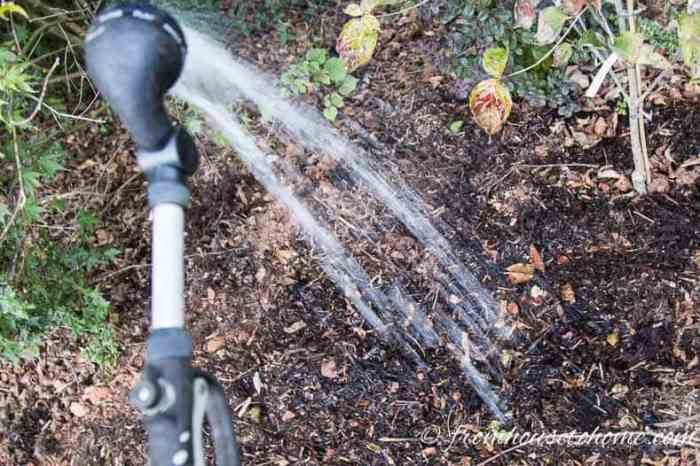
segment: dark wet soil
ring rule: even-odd
[[[392,165],[439,213],[456,248],[479,258],[474,271],[512,316],[516,332],[507,349],[500,392],[510,403],[513,423],[499,427],[449,355],[439,349],[426,354],[430,370],[418,370],[401,352],[379,340],[329,279],[288,216],[231,154],[205,143],[201,169],[193,180],[193,203],[188,213],[187,260],[188,325],[196,345],[195,364],[220,379],[234,409],[244,465],[330,464],[377,465],[420,464],[478,465],[508,448],[464,442],[454,431],[485,432],[509,429],[539,433],[638,431],[697,413],[700,372],[699,305],[700,191],[678,167],[698,155],[700,115],[694,103],[679,99],[656,109],[647,129],[655,175],[667,181],[658,191],[642,197],[630,193],[616,178],[600,177],[603,166],[629,177],[632,164],[622,116],[616,134],[587,150],[568,145],[566,128],[576,126],[575,118],[561,123],[557,114],[518,108],[504,131],[491,139],[471,122],[464,102],[448,92],[452,80],[430,61],[438,46],[434,34],[386,34],[376,60],[363,70],[360,91],[339,120],[339,129],[368,149],[378,162]],[[147,328],[149,227],[141,177],[125,183],[135,173],[126,134],[115,127],[108,145],[97,132],[83,135],[85,145],[103,145],[95,157],[115,170],[104,205],[109,228],[123,254],[119,267],[96,276],[113,304],[113,320],[123,352],[117,367],[102,371],[76,356],[79,343],[60,333],[46,341],[39,364],[29,363],[3,376],[7,399],[23,407],[3,422],[4,464],[145,464],[142,429],[136,412],[126,404],[126,395],[140,373]],[[694,464],[698,453],[686,448],[646,444],[638,447],[525,447],[502,454],[489,464],[643,464]],[[298,52],[294,46],[261,56],[255,44],[276,39],[274,34],[238,42],[238,53],[275,71]],[[509,285],[504,273],[506,267],[531,260],[531,245],[542,255],[544,268],[525,284]],[[450,134],[447,126],[457,118],[465,121],[461,134]],[[374,142],[357,132],[351,120],[365,129]],[[443,76],[437,88],[427,78]],[[333,378],[323,369],[334,363]]]

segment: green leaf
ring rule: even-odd
[[[317,73],[313,75],[313,81],[322,84],[326,85],[330,85],[332,81],[331,82],[331,78],[328,73],[324,70]]]
[[[347,73],[344,62],[338,57],[333,57],[328,60],[324,65],[324,69],[329,75],[331,80],[336,84],[340,84],[346,79]]]
[[[343,96],[348,96],[354,92],[357,86],[358,79],[350,75],[347,75],[343,82],[342,82],[338,88],[338,92]]]
[[[641,50],[644,39],[642,33],[626,31],[614,38],[612,47],[613,51],[625,61],[630,64],[637,64],[639,61]]]
[[[305,57],[307,61],[314,62],[318,62],[316,63],[322,64],[326,61],[327,57],[327,53],[325,49],[317,48],[313,48],[308,50]]]
[[[16,58],[16,56],[10,49],[0,46],[0,66],[7,64],[5,63],[13,62]]]
[[[363,15],[363,11],[360,5],[354,3],[350,3],[344,10],[344,14],[354,17],[359,17]]]
[[[585,45],[596,48],[601,48],[605,46],[604,42],[601,38],[599,34],[594,31],[589,29],[584,32],[579,39],[579,43],[581,46]]]
[[[332,122],[334,122],[337,116],[338,112],[337,108],[332,106],[331,106],[324,108],[323,114],[325,118]]]
[[[509,51],[505,48],[498,47],[496,48],[489,48],[483,53],[482,64],[486,72],[494,78],[500,78],[505,70],[508,61]]]
[[[28,15],[25,9],[18,5],[13,2],[6,2],[0,6],[0,18],[7,19],[7,15],[11,13],[16,13],[28,19]]]
[[[342,96],[340,94],[336,93],[332,93],[330,96],[330,101],[332,105],[338,108],[342,108],[344,105],[344,100]]]
[[[560,46],[556,48],[553,54],[553,66],[561,68],[567,66],[573,54],[573,48],[570,43],[564,42]]]
[[[554,6],[550,6],[540,12],[538,20],[538,27],[536,36],[536,40],[539,45],[546,45],[555,42],[559,37],[565,23],[570,18],[562,10]]]
[[[456,134],[460,132],[463,126],[463,122],[462,120],[458,120],[451,123],[448,128],[451,133]]]

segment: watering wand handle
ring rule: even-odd
[[[143,378],[134,388],[130,396],[131,403],[143,413],[149,440],[149,463],[153,466],[205,466],[202,441],[204,416],[208,419],[213,435],[218,466],[236,466],[240,465],[230,414],[223,391],[215,380],[192,369],[192,345],[190,337],[184,329],[184,257],[184,209],[190,200],[185,178],[196,170],[198,160],[193,140],[183,129],[174,127],[164,107],[164,96],[179,78],[185,61],[186,43],[182,30],[171,16],[147,4],[116,5],[100,13],[87,35],[85,46],[88,72],[97,87],[130,131],[139,148],[138,161],[149,179],[148,198],[153,212],[152,331],[149,337]]]

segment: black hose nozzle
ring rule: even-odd
[[[147,5],[131,4],[115,6],[100,13],[87,35],[85,46],[88,72],[98,89],[104,96],[133,136],[140,149],[151,152],[163,149],[172,137],[174,132],[173,126],[164,108],[164,96],[177,80],[183,69],[186,52],[186,44],[183,32],[175,20],[165,12]]]

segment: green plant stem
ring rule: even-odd
[[[523,69],[514,72],[504,77],[503,79],[511,78],[518,75],[526,72],[535,68],[545,61],[561,44],[572,30],[576,24],[576,22],[583,14],[588,8],[587,6],[580,11],[571,23],[567,29],[560,37],[553,47],[535,63]]]
[[[20,121],[10,121],[10,125],[14,127],[23,126],[31,122],[36,116],[40,110],[42,106],[46,93],[48,87],[48,83],[51,76],[60,63],[60,59],[57,58],[48,73],[44,81],[41,93],[39,97],[39,100],[31,114],[25,119]]]

